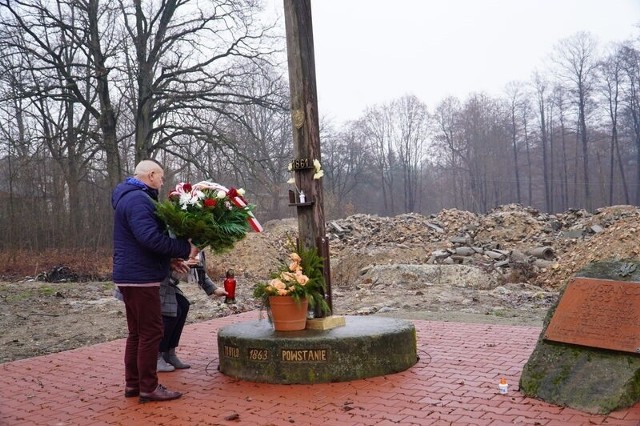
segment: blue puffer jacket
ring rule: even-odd
[[[143,284],[160,282],[170,274],[170,258],[188,258],[190,253],[190,245],[187,240],[170,238],[165,226],[155,214],[155,206],[153,200],[157,200],[158,192],[134,178],[128,178],[125,182],[119,184],[114,190],[112,196],[112,205],[115,211],[113,240],[114,244],[113,265],[113,280],[115,284]]]

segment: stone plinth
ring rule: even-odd
[[[634,260],[593,262],[579,272],[561,292],[558,304],[550,310],[535,349],[524,367],[520,381],[520,389],[525,395],[535,397],[548,402],[589,412],[605,414],[634,404],[640,400],[640,358],[636,353],[640,340],[636,335],[640,316],[640,262]]]
[[[267,319],[242,322],[221,328],[218,333],[219,369],[225,375],[249,381],[285,384],[308,384],[347,381],[396,373],[408,369],[418,361],[415,326],[410,321],[372,316],[345,316],[345,325],[328,330],[307,330],[288,332],[276,332]]]

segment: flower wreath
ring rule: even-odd
[[[174,190],[169,193],[168,200],[156,203],[156,213],[174,235],[180,238],[190,238],[195,245],[202,249],[208,246],[215,252],[221,253],[232,248],[235,243],[245,237],[250,228],[257,232],[261,232],[263,228],[252,213],[254,206],[247,203],[243,196],[245,192],[244,189],[228,188],[213,182],[204,181],[193,185],[187,182],[179,183]]]

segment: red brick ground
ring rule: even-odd
[[[182,358],[192,364],[192,369],[160,374],[160,381],[170,389],[184,391],[184,396],[176,401],[139,403],[137,398],[123,398],[123,340],[8,363],[0,364],[0,425],[180,425],[420,425],[504,425],[519,424],[542,425],[640,425],[640,404],[605,416],[589,414],[572,409],[560,407],[522,396],[518,390],[519,373],[533,349],[541,329],[534,327],[526,327],[422,321],[414,321],[417,330],[419,362],[407,371],[392,375],[350,382],[312,385],[276,385],[239,381],[219,373],[216,340],[217,329],[229,323],[257,318],[257,311],[187,326],[179,352]],[[506,377],[511,386],[507,395],[498,394],[497,385],[500,377]]]

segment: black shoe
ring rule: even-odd
[[[139,388],[127,388],[129,387],[125,388],[124,394],[125,398],[127,398],[139,396],[140,393]]]

